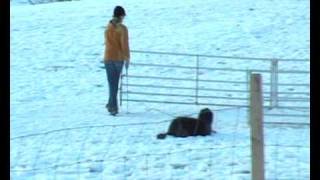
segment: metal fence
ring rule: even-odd
[[[246,119],[240,114],[242,107],[248,107],[249,95],[248,77],[253,72],[261,73],[265,81],[262,85],[267,88],[264,92],[264,104],[265,108],[284,109],[293,109],[302,113],[297,114],[269,111],[264,114],[267,119],[264,124],[272,127],[265,128],[266,143],[264,147],[266,151],[266,179],[284,179],[293,173],[297,177],[292,179],[309,179],[308,160],[310,146],[305,143],[308,138],[308,123],[274,122],[269,121],[267,117],[283,117],[287,116],[292,120],[300,117],[304,120],[308,118],[309,102],[309,82],[303,82],[308,80],[309,72],[303,69],[308,69],[309,64],[308,60],[249,58],[241,58],[222,56],[214,56],[138,51],[133,51],[133,63],[128,74],[122,76],[120,95],[121,101],[132,102],[212,105],[237,107],[238,111],[226,120],[216,119],[219,131],[231,135],[229,139],[220,139],[229,141],[222,146],[220,141],[215,141],[207,147],[200,149],[183,149],[177,152],[173,148],[161,153],[148,152],[147,154],[140,152],[136,155],[115,156],[111,149],[123,148],[121,143],[124,137],[133,140],[137,138],[155,137],[155,129],[166,127],[173,117],[157,122],[140,122],[128,124],[113,124],[73,127],[32,134],[11,138],[12,150],[11,158],[13,159],[10,171],[12,177],[48,178],[52,176],[55,179],[81,179],[85,178],[100,179],[106,179],[114,168],[124,169],[119,173],[114,173],[117,178],[136,177],[135,173],[143,170],[142,176],[150,179],[153,173],[166,171],[169,179],[174,179],[177,171],[183,171],[188,179],[198,178],[194,172],[201,171],[191,171],[193,163],[202,165],[206,171],[205,175],[210,179],[216,179],[218,174],[225,172],[223,177],[242,179],[248,179],[251,172],[245,164],[249,164],[250,157],[245,149],[249,149],[249,142],[243,142],[248,133],[245,124]],[[173,57],[188,57],[194,60],[194,66],[175,64],[178,59]],[[152,59],[156,59],[156,56],[171,56],[172,61],[148,61]],[[200,151],[205,155],[191,161],[188,156]],[[186,164],[178,164],[173,161],[178,156],[185,157]],[[169,161],[163,166],[154,166],[149,163],[161,160]],[[229,159],[218,160],[226,150],[230,154]],[[157,74],[147,75],[151,70],[164,70]],[[138,149],[139,146],[133,147],[128,143],[128,149]],[[115,131],[124,133],[119,139]],[[300,144],[292,140],[298,137]],[[136,167],[131,165],[140,163],[141,167]],[[285,76],[296,76],[292,80]],[[299,127],[288,128],[288,124]],[[142,62],[145,57],[148,62]],[[216,72],[220,76],[214,76]],[[128,133],[129,128],[133,131]],[[139,128],[131,128],[135,126]]]
[[[309,110],[310,93],[309,89],[310,85],[309,81],[310,75],[309,68],[310,64],[308,59],[285,59],[220,56],[193,54],[176,53],[145,51],[131,51],[133,55],[132,66],[129,73],[122,76],[120,91],[120,105],[123,101],[130,102],[161,103],[182,104],[210,105],[215,106],[248,107],[248,102],[249,92],[248,87],[249,75],[254,72],[261,73],[264,79],[263,85],[266,89],[264,91],[264,108],[289,108]],[[169,73],[156,75],[141,75],[141,72],[148,68],[153,68],[154,72],[165,68],[170,69]],[[159,63],[160,61],[154,60],[160,56],[165,59],[167,63]],[[188,63],[183,62],[179,60],[178,64],[174,60],[181,58],[187,59]],[[132,72],[131,69],[140,69],[140,72]],[[163,85],[169,82],[174,85]],[[185,71],[185,73],[176,73],[179,71]],[[183,91],[188,93],[176,92],[177,91]],[[144,62],[140,59],[148,59]],[[189,64],[188,66],[180,64]],[[154,89],[149,91],[146,89]],[[305,114],[301,116],[309,116]]]

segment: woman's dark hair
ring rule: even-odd
[[[127,15],[126,14],[124,8],[120,6],[116,6],[114,9],[113,17],[118,17]]]

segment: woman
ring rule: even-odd
[[[110,20],[104,35],[105,35],[105,47],[104,60],[107,76],[109,88],[109,98],[108,102],[106,106],[111,115],[116,115],[118,112],[117,96],[118,90],[118,86],[121,73],[124,62],[127,69],[129,65],[130,55],[128,36],[128,31],[126,26],[122,23],[124,18],[126,14],[124,9],[120,6],[116,6],[114,9],[113,18]]]

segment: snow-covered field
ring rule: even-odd
[[[256,1],[250,0],[241,0],[233,2],[217,0],[186,0],[182,1],[162,0],[128,0],[124,1],[83,0],[77,1],[30,5],[13,1],[10,8],[11,18],[10,34],[11,62],[11,154],[11,179],[251,179],[250,130],[247,121],[247,110],[242,108],[209,107],[215,111],[215,120],[213,127],[219,133],[205,137],[175,138],[168,137],[164,140],[156,140],[155,135],[166,130],[173,116],[188,115],[195,117],[203,106],[137,103],[130,102],[128,114],[124,102],[119,117],[110,117],[104,107],[108,92],[105,73],[102,62],[103,46],[103,31],[115,5],[123,5],[128,13],[124,23],[129,27],[131,49],[170,52],[235,56],[298,59],[309,59],[310,35],[309,1],[301,0],[283,0],[279,1],[267,0]],[[265,125],[266,179],[310,179],[309,126],[295,127]],[[194,59],[171,56],[149,56],[132,54],[132,62],[194,66]],[[172,71],[158,68],[148,69],[132,65],[129,73],[169,77],[174,76],[192,76],[188,71]],[[269,69],[269,65],[255,62],[243,64],[229,61],[222,66],[231,68],[235,67]],[[202,76],[212,78],[244,80],[232,74],[212,74],[206,70]],[[308,70],[309,65],[292,62],[280,68],[287,70]],[[309,118],[302,117],[278,117],[277,121],[302,122],[309,123]],[[297,81],[303,83],[309,83],[308,76],[284,77],[281,82]],[[203,66],[222,65],[217,60]],[[269,113],[281,113],[285,110],[274,110]],[[310,91],[300,87],[297,91]],[[158,83],[142,81],[138,83]]]

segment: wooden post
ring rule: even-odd
[[[250,87],[250,111],[251,133],[251,143],[252,175],[252,180],[264,180],[264,148],[263,125],[263,108],[262,85],[262,81],[261,74],[251,74]]]

